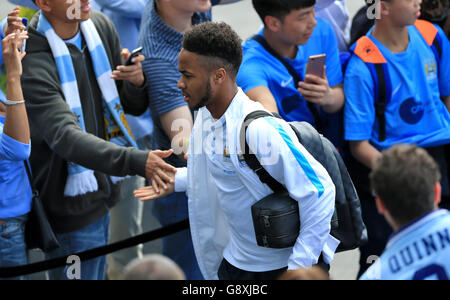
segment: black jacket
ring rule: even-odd
[[[96,79],[88,48],[83,40],[83,52],[73,45],[68,45],[76,74],[85,123],[86,133],[79,127],[75,116],[67,105],[60,85],[59,74],[47,39],[36,30],[39,13],[31,20],[29,28],[29,38],[26,49],[27,54],[23,61],[23,69],[22,84],[30,122],[32,146],[31,162],[35,185],[39,191],[51,223],[55,231],[60,233],[78,230],[94,222],[106,214],[111,207],[115,205],[112,195],[118,192],[118,186],[113,186],[108,175],[122,176],[127,175],[138,175],[145,176],[145,163],[149,152],[117,146],[104,140],[106,135],[102,104],[102,95]],[[75,197],[63,197],[64,189],[68,173],[67,160],[94,171],[99,185],[99,191]],[[117,34],[112,23],[103,15],[93,11],[91,18],[99,33],[113,70],[122,63],[120,54],[121,48]],[[116,82],[125,112],[136,115],[142,114],[149,105],[145,87],[137,88],[128,82]]]

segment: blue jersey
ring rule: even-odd
[[[416,144],[421,147],[431,147],[450,143],[450,114],[441,98],[450,95],[450,46],[447,38],[440,28],[438,32],[442,39],[442,56],[438,65],[435,55],[415,26],[408,26],[410,42],[406,51],[399,53],[393,53],[373,37],[369,31],[368,35],[385,58],[391,79],[392,95],[385,110],[386,126],[386,141],[379,142],[378,121],[375,117],[374,96],[374,83],[369,70],[363,61],[354,54],[351,59],[345,75],[344,90],[346,96],[345,115],[345,124],[346,140],[357,141],[369,140],[373,146],[379,150],[383,150],[399,143]]]
[[[359,280],[423,280],[430,279],[449,280],[450,276],[450,213],[446,210],[439,210],[430,213],[397,231],[390,239],[385,250],[379,259],[362,276]]]
[[[278,109],[281,117],[287,121],[306,121],[310,123],[314,123],[313,116],[308,108],[306,100],[303,99],[295,87],[294,80],[284,65],[269,53],[256,40],[248,40],[243,44],[244,52],[243,62],[239,71],[237,78],[238,85],[246,92],[254,88],[262,86],[267,87],[271,92],[276,100]],[[339,52],[336,38],[332,28],[326,21],[318,18],[317,24],[309,41],[304,45],[298,47],[297,57],[293,60],[285,58],[295,69],[302,79],[305,77],[306,70],[306,66],[309,56],[321,54],[326,54],[326,74],[331,87],[341,84],[343,80],[342,71],[339,58]],[[263,30],[258,34],[263,36]]]

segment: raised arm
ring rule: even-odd
[[[18,30],[14,33],[10,34],[2,40],[3,56],[6,68],[6,79],[7,95],[6,116],[4,129],[4,133],[11,138],[24,144],[29,144],[30,138],[30,132],[28,122],[20,80],[22,73],[22,65],[21,61],[25,54],[18,51],[18,49],[24,40],[28,38],[27,33]]]

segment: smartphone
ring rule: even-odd
[[[26,27],[25,31],[29,30],[28,29],[28,19],[24,18],[22,18],[22,22],[25,27]],[[22,47],[18,50],[21,52],[25,52],[26,46],[26,40],[23,40]]]
[[[129,66],[133,64],[131,60],[135,57],[140,56],[138,55],[142,52],[143,48],[144,47],[139,47],[135,49],[134,49],[125,63],[125,66]]]
[[[317,76],[323,78],[324,76],[324,69],[326,58],[326,54],[322,54],[318,55],[310,56],[307,65],[306,74],[309,74]]]

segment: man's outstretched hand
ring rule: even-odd
[[[156,150],[154,151],[150,151],[147,159],[146,166],[146,178],[152,182],[152,186],[157,193],[159,193],[159,188],[161,187],[167,190],[169,185],[173,185],[174,181],[173,176],[168,175],[167,173],[176,174],[176,168],[164,162],[163,159],[168,157],[173,154],[173,150],[162,151],[160,150]]]
[[[135,198],[139,198],[141,201],[145,201],[154,200],[167,196],[173,193],[174,191],[174,186],[173,184],[169,184],[169,189],[165,190],[160,193],[155,191],[154,187],[152,186],[146,186],[134,191],[134,194]]]

